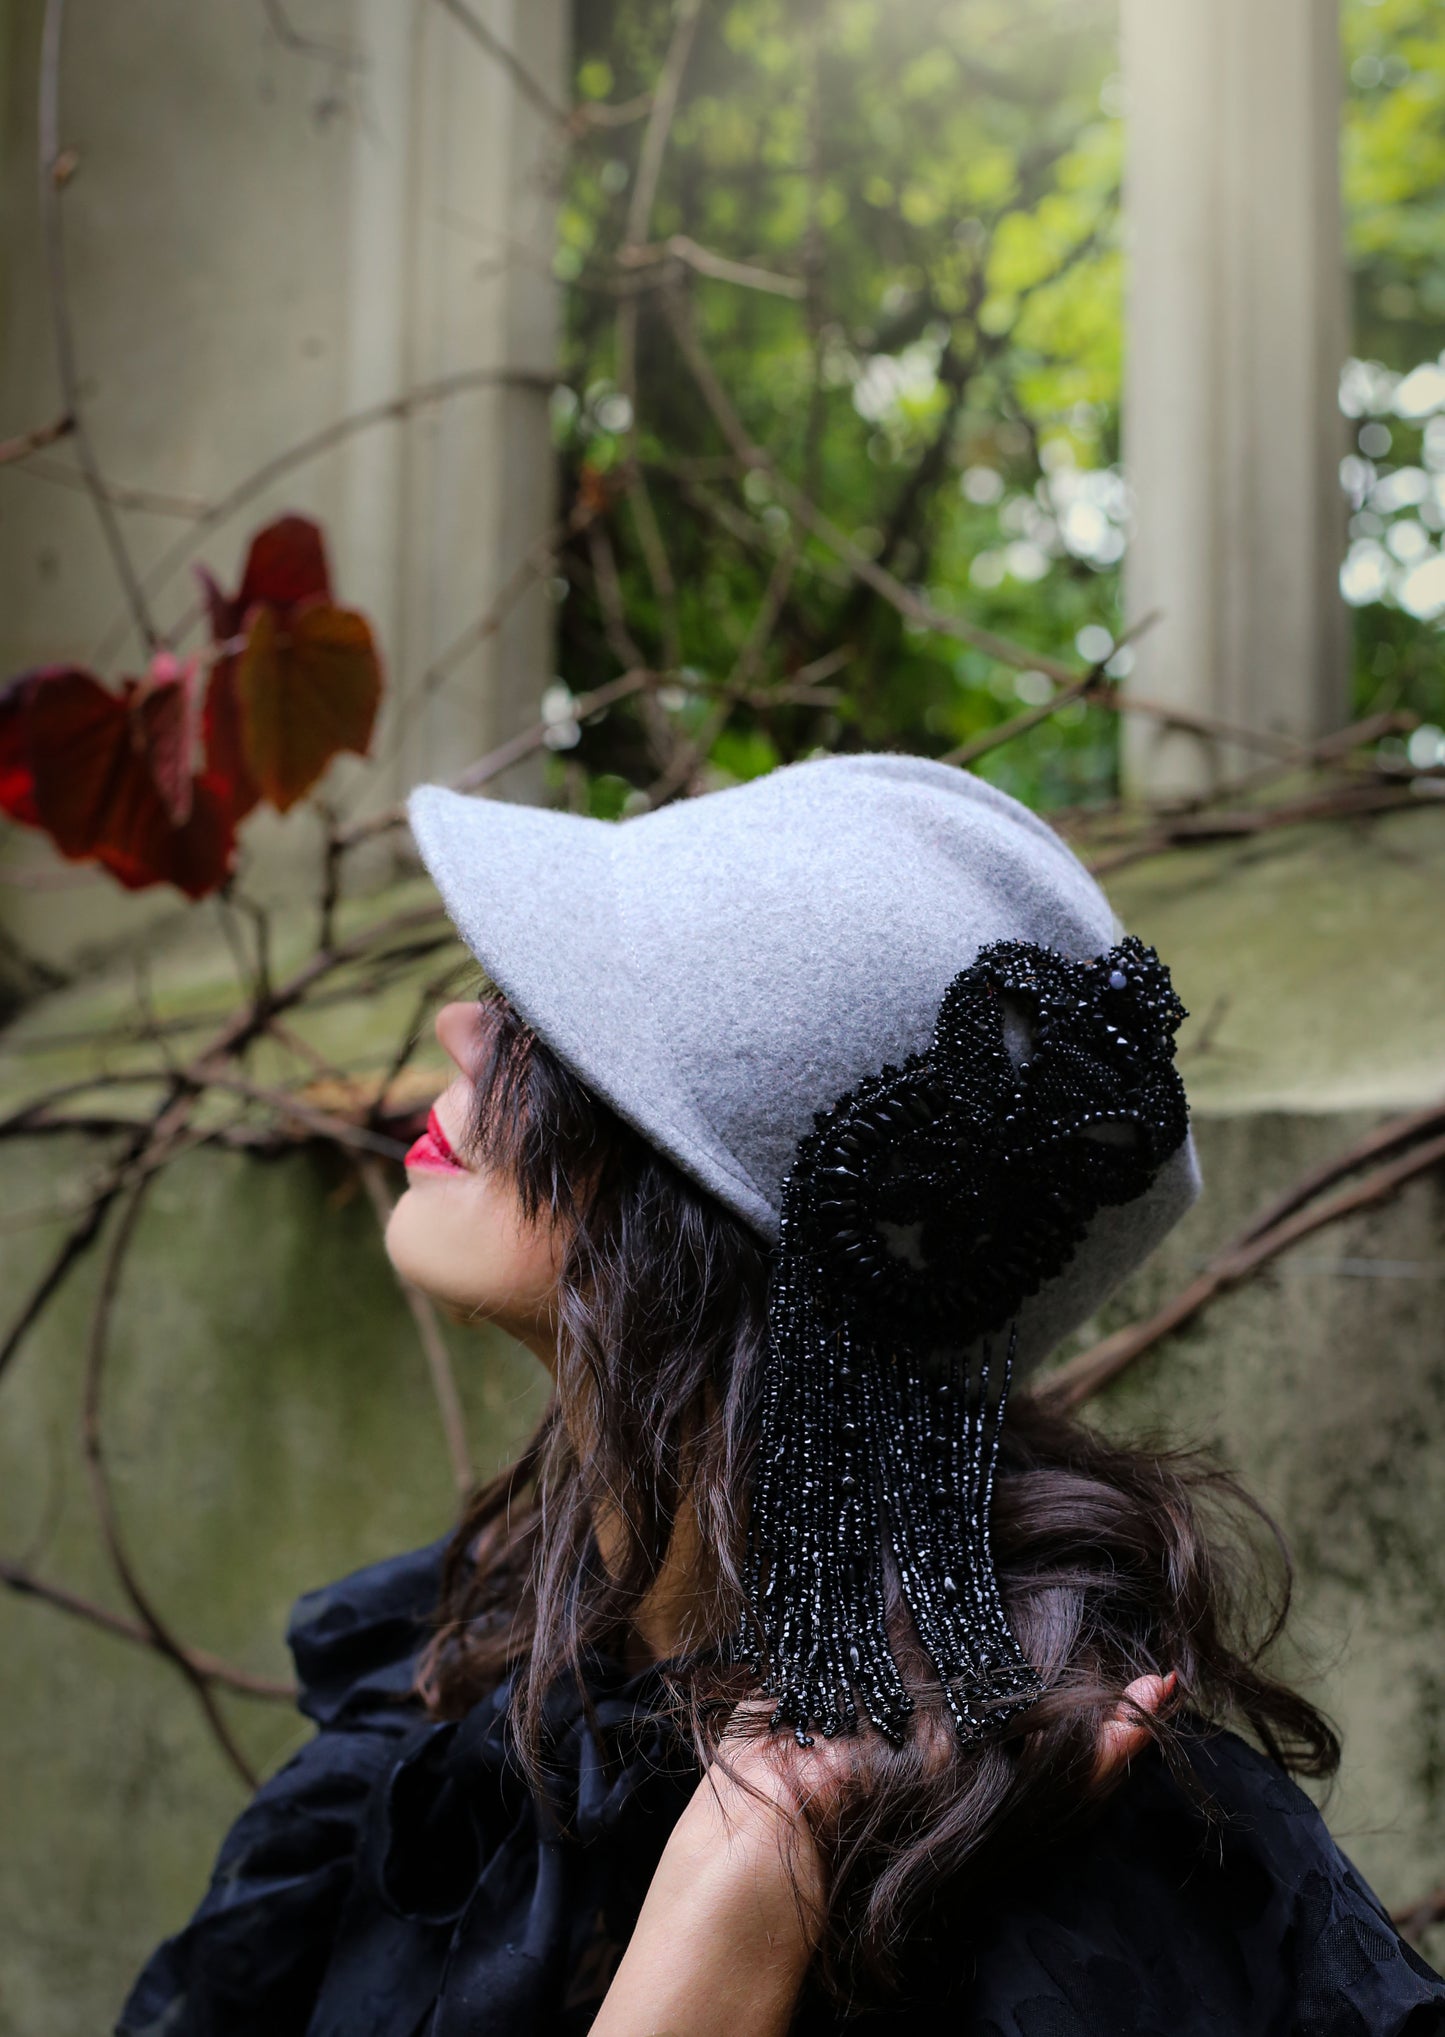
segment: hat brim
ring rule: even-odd
[[[777,1234],[777,1213],[745,1173],[731,1166],[680,1087],[632,974],[617,907],[613,863],[617,824],[515,803],[471,798],[433,785],[412,793],[407,813],[421,856],[458,933],[492,982],[567,1066],[623,1119],[703,1187],[720,1196],[770,1243]]]

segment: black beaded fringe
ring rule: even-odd
[[[1097,1209],[1138,1195],[1187,1133],[1187,1106],[1172,1062],[1174,1029],[1184,1012],[1155,953],[1131,938],[1099,960],[1080,964],[1026,943],[997,943],[949,985],[929,1052],[871,1078],[816,1119],[786,1183],[770,1303],[770,1352],[751,1517],[747,1619],[740,1644],[776,1705],[773,1724],[832,1737],[866,1717],[896,1743],[913,1708],[886,1633],[884,1564],[890,1554],[911,1616],[962,1740],[991,1734],[1038,1699],[1044,1687],[1011,1634],[989,1540],[996,1469],[1022,1303],[1068,1261]]]

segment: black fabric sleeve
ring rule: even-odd
[[[408,1699],[415,1656],[427,1633],[438,1596],[441,1545],[364,1570],[299,1601],[287,1633],[301,1684],[300,1707],[320,1728],[313,1739],[259,1790],[223,1842],[207,1892],[189,1924],[158,1948],[136,1981],[115,2030],[120,2037],[304,2037],[351,1884],[361,1825],[373,1788],[418,1720]]]

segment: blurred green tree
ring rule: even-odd
[[[1123,268],[1119,209],[1124,129],[1113,0],[735,0],[688,15],[661,0],[577,0],[576,83],[584,120],[564,199],[558,269],[569,285],[568,376],[555,416],[568,481],[606,506],[566,555],[560,676],[577,693],[635,661],[677,674],[665,711],[682,717],[711,778],[745,777],[814,748],[891,746],[942,755],[1055,692],[1046,665],[1107,658],[1118,631],[1128,506],[1119,460]],[[1345,193],[1357,339],[1341,395],[1360,437],[1341,474],[1355,513],[1343,587],[1357,609],[1357,709],[1402,706],[1445,720],[1436,614],[1445,612],[1445,373],[1433,359],[1445,302],[1445,8],[1436,0],[1345,0]],[[1116,794],[1117,717],[1077,701],[981,766],[1025,799],[1051,807],[1100,804]],[[578,801],[609,815],[660,789],[655,696],[583,731],[566,765]],[[792,488],[927,605],[1039,649],[1040,670],[1015,670],[881,598],[800,518]],[[767,450],[781,475],[739,461],[698,380],[696,349],[750,442]],[[562,695],[558,744],[573,740]]]
[[[1344,135],[1344,186],[1353,296],[1354,352],[1341,395],[1356,441],[1341,471],[1353,511],[1342,585],[1356,610],[1356,696],[1361,713],[1403,705],[1419,713],[1427,724],[1409,740],[1416,766],[1445,762],[1445,667],[1438,624],[1445,611],[1445,359],[1439,347],[1445,335],[1445,8],[1436,0],[1345,0],[1343,26],[1348,77]]]
[[[861,551],[932,604],[1076,664],[1107,651],[1117,626],[1124,495],[1117,468],[1121,330],[1119,187],[1122,145],[1113,6],[1101,0],[919,0],[904,10],[875,0],[737,0],[704,12],[667,135],[654,202],[638,201],[649,123],[591,127],[578,149],[564,207],[559,265],[570,284],[570,392],[558,406],[559,443],[574,482],[636,459],[655,513],[663,592],[632,502],[604,519],[637,649],[698,688],[685,708],[716,772],[743,777],[819,745],[947,751],[1053,690],[1041,671],[1013,672],[976,649],[904,619],[804,530],[766,471],[740,469],[680,352],[667,297],[684,295],[699,343],[750,436]],[[656,0],[581,0],[577,30],[578,98],[622,105],[656,86],[676,17]],[[1079,706],[996,761],[1012,788],[1052,804],[1107,796],[1114,778],[1113,716]],[[594,542],[579,542],[568,562],[562,677],[581,692],[610,669],[608,618]],[[649,776],[642,711],[587,731],[579,748],[595,810],[613,812]],[[835,657],[834,700],[789,700],[787,681]],[[619,303],[635,321],[636,376],[619,357]],[[708,693],[740,675],[749,695],[724,717]]]

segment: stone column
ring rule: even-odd
[[[1309,739],[1347,719],[1347,624],[1336,576],[1344,547],[1344,509],[1336,473],[1344,442],[1336,394],[1347,334],[1338,168],[1341,69],[1335,0],[1123,0],[1123,55],[1129,128],[1125,210],[1131,264],[1123,447],[1136,523],[1125,570],[1129,619],[1159,610],[1162,618],[1140,643],[1127,688],[1141,697],[1254,730]],[[1126,786],[1153,798],[1186,795],[1239,775],[1261,758],[1246,746],[1200,738],[1133,714],[1124,723]]]
[[[159,625],[186,647],[199,641],[194,562],[233,585],[251,531],[289,509],[316,516],[327,532],[340,599],[373,617],[389,682],[373,763],[336,762],[325,789],[351,813],[391,802],[419,778],[451,774],[532,719],[552,672],[552,611],[544,573],[497,628],[445,662],[556,516],[547,399],[557,340],[551,228],[564,144],[558,109],[567,101],[565,0],[467,0],[492,46],[437,0],[311,0],[278,16],[299,40],[285,41],[262,5],[196,6],[185,0],[69,0],[62,61],[62,139],[76,154],[63,201],[71,315],[86,411],[99,459]],[[77,660],[113,684],[143,661],[70,446],[0,470],[0,681],[33,664]],[[13,10],[0,33],[0,246],[7,278],[0,313],[0,439],[56,417],[61,406],[35,195],[39,5]],[[64,963],[82,946],[128,938],[177,902],[164,888],[122,901],[109,878],[58,862],[41,836],[3,829],[0,876],[19,879],[0,904],[0,927],[32,952]],[[283,822],[261,812],[246,825],[247,886],[258,895],[289,895],[315,871],[315,819],[301,810]],[[426,385],[450,392],[355,432],[345,422]],[[272,477],[229,514],[195,520],[273,462]],[[534,89],[520,92],[506,54],[523,64]],[[521,772],[499,790],[536,789]]]

